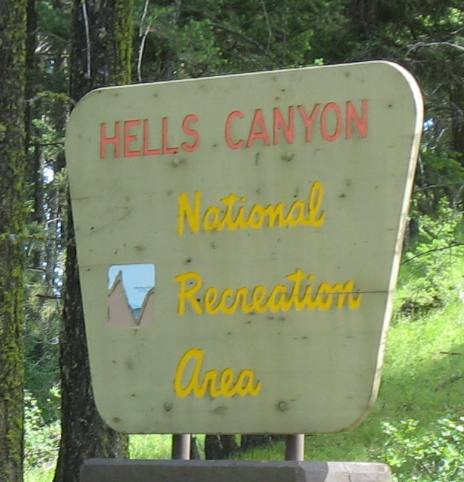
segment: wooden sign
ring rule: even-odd
[[[74,109],[68,126],[66,146],[92,377],[98,407],[104,419],[116,430],[130,432],[288,433],[340,431],[360,422],[375,400],[379,384],[383,353],[422,123],[422,101],[416,82],[403,68],[385,61],[291,70],[101,89],[88,94]]]

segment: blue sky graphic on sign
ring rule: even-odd
[[[114,265],[109,268],[108,273],[108,289],[112,288],[118,273],[122,273],[122,280],[130,307],[134,310],[140,308],[143,304],[146,294],[155,287],[155,264],[127,264],[125,265]]]

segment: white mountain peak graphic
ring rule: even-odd
[[[145,326],[153,322],[154,318],[154,288],[150,288],[145,295],[141,308],[131,308],[129,301],[124,285],[122,271],[119,271],[108,293],[108,324],[115,326]]]

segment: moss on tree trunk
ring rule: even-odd
[[[24,295],[23,262],[23,247],[25,223],[25,153],[24,140],[25,134],[24,115],[25,57],[26,25],[26,0],[1,0],[0,5],[0,480],[11,482],[23,481],[23,397],[24,375],[23,331],[24,327],[23,305]]]

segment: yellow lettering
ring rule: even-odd
[[[241,287],[237,289],[236,294],[235,301],[233,307],[233,314],[240,307],[242,312],[246,314],[253,312],[253,305],[248,305],[247,300],[249,292],[248,288],[244,287]],[[240,305],[241,302],[241,307]]]
[[[305,279],[306,275],[304,271],[298,268],[296,271],[288,275],[287,274],[287,279],[293,282],[293,286],[289,302],[289,307],[294,306],[297,311],[305,309],[305,296],[301,297],[301,289],[304,278]]]
[[[284,209],[285,207],[283,203],[278,203],[274,205],[269,205],[264,208],[264,214],[268,219],[268,226],[272,228],[276,226],[283,227],[287,227],[287,222],[284,215]]]
[[[288,287],[282,284],[277,284],[272,290],[271,295],[268,301],[267,306],[268,309],[273,312],[287,312],[290,308],[290,300],[286,296],[288,293]]]
[[[332,306],[333,299],[332,288],[331,284],[323,281],[319,287],[316,299],[316,302],[319,309],[325,311],[329,310]]]
[[[178,302],[178,315],[185,315],[187,301],[189,301],[195,313],[198,315],[202,315],[202,309],[200,301],[195,297],[202,286],[202,278],[200,274],[193,272],[189,272],[178,275],[175,279],[179,283]]]
[[[245,214],[245,209],[244,207],[240,207],[238,211],[237,217],[235,218],[232,226],[232,230],[241,229],[247,229],[248,225],[247,220]],[[246,198],[244,197],[240,197],[240,202],[245,202]]]
[[[199,377],[202,364],[203,364],[204,354],[203,350],[195,348],[190,348],[181,358],[176,369],[175,375],[174,386],[176,395],[180,398],[184,398],[191,394],[199,384]],[[194,367],[187,385],[183,385],[186,369],[191,359],[194,363]]]
[[[313,310],[318,308],[318,304],[317,295],[313,298],[313,289],[312,285],[310,284],[306,287],[304,294],[304,306],[309,310]],[[313,280],[314,276],[313,275],[310,275],[306,277],[311,284]]]
[[[218,297],[218,290],[214,287],[210,287],[206,289],[204,297],[205,310],[207,314],[216,315],[220,310],[220,306],[219,302],[215,307],[214,305],[216,304]]]
[[[298,200],[291,204],[286,220],[288,226],[293,227],[300,225],[305,225],[306,220],[305,219],[305,204],[302,200]]]
[[[220,226],[220,216],[221,212],[219,208],[215,206],[211,206],[206,210],[202,222],[203,220],[204,229],[206,232],[210,231],[219,230]]]
[[[220,379],[220,385],[222,393],[226,397],[231,397],[235,395],[234,378],[234,371],[230,368],[226,368],[221,372]]]
[[[264,228],[308,226],[319,228],[325,223],[325,213],[322,209],[324,194],[324,186],[320,181],[316,181],[310,187],[307,200],[301,199],[294,201],[287,206],[282,202],[266,205],[255,203],[249,208],[245,208],[246,197],[232,193],[220,199],[222,206],[211,205],[202,213],[202,192],[195,192],[192,205],[186,192],[179,194],[178,203],[177,234],[183,236],[188,227],[192,233],[229,230],[231,231],[251,229],[258,230]]]
[[[202,291],[203,280],[200,274],[195,272],[189,272],[178,275],[175,279],[179,283],[178,294],[178,306],[177,313],[183,317],[189,307],[195,314],[200,315],[204,313],[214,316],[219,314],[232,315],[239,311],[245,314],[253,312],[258,313],[275,312],[286,312],[292,309],[298,311],[305,310],[314,311],[312,310],[326,311],[334,309],[345,309],[356,310],[360,308],[362,303],[362,297],[353,280],[332,283],[325,281],[316,284],[314,275],[305,273],[301,268],[285,276],[291,285],[279,283],[269,288],[260,284],[253,287],[225,288],[221,290],[213,286],[207,287]]]
[[[264,209],[260,204],[255,204],[252,208],[248,219],[247,222],[248,227],[249,227],[253,229],[261,229],[264,223],[264,214],[265,210]]]
[[[236,384],[236,388],[238,395],[245,396],[249,394],[253,396],[257,396],[261,390],[261,383],[258,382],[255,386],[254,383],[254,374],[253,370],[245,369],[240,372],[238,380]]]
[[[314,182],[310,190],[309,199],[309,209],[308,216],[306,222],[307,225],[315,227],[320,227],[325,221],[325,213],[320,211],[322,206],[324,195],[324,185],[320,182]]]
[[[191,348],[183,354],[176,368],[174,379],[174,390],[176,395],[181,399],[193,394],[196,398],[203,398],[207,395],[212,398],[224,397],[229,398],[237,394],[241,396],[257,396],[261,392],[262,386],[261,382],[256,379],[256,375],[254,371],[248,368],[242,369],[237,376],[232,368],[227,368],[220,372],[216,369],[207,370],[202,379],[202,372],[205,356],[204,350],[197,348]],[[190,367],[192,361],[194,367]]]
[[[216,382],[218,374],[217,370],[208,370],[205,375],[204,380],[201,386],[195,391],[195,395],[199,398],[203,398],[209,389],[209,394],[212,398],[216,398],[222,395],[221,389],[216,386]]]
[[[226,228],[226,227],[230,230],[235,230],[236,226],[234,225],[233,214],[233,209],[236,202],[240,200],[240,196],[233,193],[221,199],[221,200],[226,206],[226,211],[220,227],[220,231]]]
[[[235,312],[234,303],[234,290],[230,288],[226,288],[223,292],[221,298],[221,300],[218,306],[218,310],[223,313],[228,314],[232,314]],[[229,305],[227,301],[229,299],[233,300],[232,301]]]
[[[194,197],[194,209],[190,205],[188,196],[185,192],[180,194],[178,200],[178,213],[177,234],[180,236],[184,234],[185,227],[183,226],[186,218],[190,228],[193,233],[197,233],[200,229],[200,216],[201,208],[202,192],[195,192]]]
[[[253,311],[259,313],[263,313],[268,310],[265,303],[265,299],[267,295],[267,289],[262,285],[257,285],[254,289],[252,293],[252,303]]]
[[[354,310],[359,308],[361,306],[362,296],[360,293],[356,293],[356,294],[352,292],[348,295],[350,309]]]

